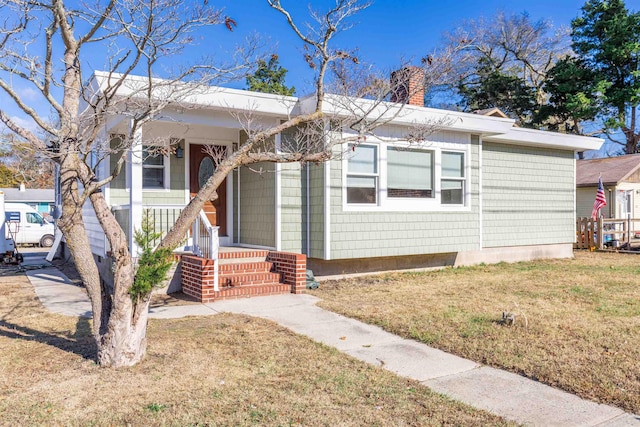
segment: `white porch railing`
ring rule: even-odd
[[[202,210],[194,222],[192,231],[193,245],[193,250],[196,255],[205,258],[215,260],[214,267],[214,291],[219,291],[218,282],[218,265],[219,237],[218,233],[219,227],[211,225],[208,219]]]

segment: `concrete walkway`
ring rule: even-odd
[[[318,299],[312,296],[292,294],[215,302],[211,304],[198,304],[159,307],[150,309],[150,317],[167,319],[189,316],[211,315],[224,312],[240,313],[272,320],[294,331],[368,363],[382,367],[399,375],[417,380],[434,391],[522,424],[534,426],[605,426],[609,427],[640,426],[640,417],[611,406],[598,404],[511,373],[488,367],[473,362],[388,333],[379,328],[321,309],[315,305]],[[73,285],[60,271],[53,267],[26,271],[42,304],[52,312],[73,316],[90,316],[90,304],[84,289]]]

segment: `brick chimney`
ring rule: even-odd
[[[424,71],[420,68],[416,66],[408,66],[391,73],[391,102],[401,103],[405,103],[409,105],[424,107]]]

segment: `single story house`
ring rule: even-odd
[[[606,218],[627,219],[629,215],[633,218],[640,218],[640,154],[635,154],[614,157],[583,160],[578,160],[576,164],[576,213],[578,217],[590,217],[597,190],[599,178],[601,177],[603,182],[607,204],[601,211],[601,215]]]
[[[182,256],[182,289],[206,302],[222,296],[226,288],[237,290],[250,279],[234,279],[224,261],[245,249],[250,257],[263,256],[273,265],[266,268],[284,277],[282,257],[292,262],[299,280],[304,259],[316,275],[322,275],[523,260],[544,257],[571,257],[575,238],[576,172],[575,152],[600,149],[601,139],[514,127],[514,120],[496,115],[484,115],[426,108],[418,95],[418,101],[404,107],[403,113],[377,130],[376,134],[326,164],[261,164],[237,168],[218,189],[219,197],[208,218],[217,229],[221,249],[200,257]],[[138,153],[144,151],[145,143],[161,135],[174,137],[179,145],[175,153],[137,160],[134,156],[120,175],[103,193],[129,237],[140,227],[143,209],[150,209],[161,228],[169,226],[213,167],[203,146],[214,145],[223,150],[234,150],[246,136],[236,114],[248,112],[267,125],[276,125],[292,116],[314,110],[315,96],[297,98],[211,86],[192,98],[190,109],[171,104],[136,136]],[[94,254],[107,274],[109,270],[109,245],[90,208],[84,212]],[[411,144],[403,139],[404,131],[417,123],[434,122],[445,123],[422,144]],[[109,121],[103,137],[115,148],[130,124],[124,115]],[[193,278],[208,268],[215,270],[215,292]],[[338,100],[328,95],[324,107],[328,116],[341,115]],[[96,71],[91,84],[100,91],[109,75]],[[106,176],[114,165],[114,158],[99,167],[98,179]],[[304,288],[299,283],[291,289],[297,292]],[[196,229],[192,246],[198,246]]]
[[[49,189],[27,189],[23,183],[17,188],[0,188],[0,191],[4,192],[6,202],[19,203],[25,203],[32,207],[40,213],[46,216],[49,216],[54,206],[55,196],[55,191],[53,188]]]

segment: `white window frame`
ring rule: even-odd
[[[377,144],[348,144],[349,153],[352,153],[355,146],[355,150],[361,147],[376,147],[377,158],[374,161],[376,173],[350,172],[348,169],[349,163],[349,159],[353,157],[353,155],[346,156],[345,165],[346,173],[344,179],[344,199],[346,204],[348,189],[347,183],[349,177],[364,178],[374,178],[375,182],[375,191],[376,199],[375,203],[349,203],[350,206],[378,206],[380,202],[380,153],[381,147]]]
[[[413,144],[400,140],[382,140],[374,138],[368,138],[367,143],[362,145],[378,145],[378,173],[377,181],[378,191],[376,204],[359,204],[347,203],[347,181],[348,169],[349,149],[342,159],[342,211],[361,212],[471,212],[470,180],[471,176],[471,134],[461,138],[461,142],[437,141],[429,141],[423,144]],[[433,190],[436,197],[426,198],[388,198],[387,193],[387,147],[402,147],[433,152]],[[463,204],[441,204],[442,165],[442,152],[458,152],[464,154]]]
[[[169,155],[163,155],[163,166],[155,165],[146,165],[144,162],[144,157],[142,160],[142,188],[143,192],[164,192],[169,191],[170,185],[169,181],[170,175],[170,159]],[[163,169],[163,187],[152,188],[148,188],[144,187],[144,177],[145,169]],[[143,152],[148,145],[143,144],[142,148]]]
[[[463,169],[462,167],[463,177],[451,177],[442,175],[442,166],[440,169],[441,174],[440,183],[440,205],[450,207],[461,206],[465,206],[467,199],[467,180],[468,174],[467,170],[469,161],[468,160],[468,155],[463,151],[458,150],[442,149],[440,155],[442,156],[443,153],[458,153],[463,155]],[[462,183],[462,204],[447,204],[443,203],[441,195],[442,191],[442,181],[458,181]]]

